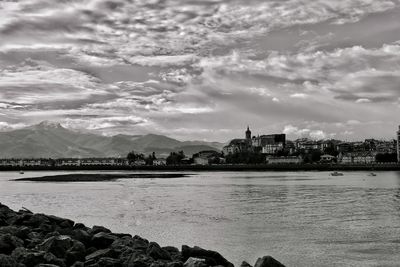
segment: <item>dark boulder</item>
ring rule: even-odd
[[[0,235],[3,234],[10,234],[19,238],[22,240],[27,239],[29,234],[31,231],[31,229],[25,226],[18,226],[6,225],[8,226],[4,226],[0,227]]]
[[[183,267],[183,263],[180,261],[171,261],[173,262],[169,262],[165,265],[168,267]]]
[[[183,267],[207,267],[210,266],[206,264],[206,260],[205,259],[189,257],[183,265]]]
[[[171,246],[165,246],[167,247],[162,247],[162,249],[163,249],[169,253],[172,259],[172,260],[177,261],[182,261],[182,256],[178,248]]]
[[[83,223],[75,223],[73,227],[73,229],[81,229],[87,231],[91,228],[85,226]]]
[[[87,246],[89,246],[90,245],[91,237],[86,230],[82,229],[74,229],[71,234],[71,237],[81,242]]]
[[[129,267],[149,267],[154,261],[152,258],[144,254],[138,253],[137,251],[133,253],[132,253],[130,258],[126,261],[123,262],[123,265]]]
[[[258,260],[257,260],[254,267],[286,267],[283,264],[273,258],[274,257],[269,256],[265,256],[261,258],[258,258]]]
[[[225,267],[233,267],[233,264],[226,260],[222,255],[217,252],[209,250],[206,250],[202,248],[196,246],[192,248],[188,247],[190,246],[183,245],[182,248],[182,257],[184,261],[191,257],[196,258],[205,259],[207,265],[212,266],[221,265]]]
[[[0,205],[0,226],[6,226],[11,225],[11,222],[15,221],[15,217],[16,218],[18,214],[10,209],[8,207],[1,204]]]
[[[18,247],[23,247],[24,243],[22,240],[17,237],[10,234],[0,234],[0,254],[7,254],[7,255],[11,254],[14,249]]]
[[[86,253],[86,249],[83,243],[80,242],[76,240],[73,240],[73,246],[66,252],[65,257],[65,258],[67,265],[71,265],[76,262],[79,261],[84,261],[85,259]]]
[[[131,258],[133,254],[138,253],[138,251],[136,251],[133,249],[129,247],[121,247],[117,248],[113,248],[117,253],[118,251],[118,257],[123,263],[128,262]]]
[[[116,239],[111,245],[112,248],[132,247],[134,246],[134,240],[133,238],[128,236],[124,236],[124,237]]]
[[[1,217],[0,218],[0,226],[8,226],[9,225],[6,219]]]
[[[27,219],[22,221],[21,224],[32,227],[36,228],[43,224],[46,224],[51,225],[51,223],[47,216],[43,214],[29,214]]]
[[[46,215],[50,222],[57,225],[58,226],[62,228],[72,228],[74,225],[74,221],[69,219],[59,217],[52,215]]]
[[[252,267],[248,262],[244,261],[243,261],[240,266],[241,267]]]
[[[85,267],[84,263],[82,262],[76,262],[70,267]]]
[[[14,235],[23,240],[27,239],[29,234],[31,231],[32,230],[28,227],[24,226],[20,227],[19,227],[17,231],[16,231]]]
[[[14,260],[16,259],[14,259],[10,256],[2,254],[0,254],[0,266],[3,267],[17,267],[20,265]]]
[[[146,251],[146,254],[151,257],[155,260],[160,260],[158,259],[165,260],[171,260],[171,257],[168,251],[162,249],[158,244],[154,242],[150,242],[150,243]]]
[[[146,250],[149,245],[149,241],[148,240],[141,237],[137,235],[136,235],[131,239],[133,239],[133,243],[132,248],[137,249]]]
[[[15,249],[11,255],[16,261],[23,264],[27,266],[35,266],[39,264],[53,264],[61,267],[65,267],[66,266],[63,260],[58,258],[51,253],[45,252],[44,251],[30,250],[21,247],[16,249]]]
[[[98,250],[86,256],[85,259],[86,262],[90,261],[91,262],[95,262],[99,259],[103,257],[107,257],[112,253],[111,250],[112,249],[101,249],[103,250]]]
[[[19,227],[15,226],[11,226],[7,225],[8,226],[1,226],[0,229],[0,234],[9,234],[16,235],[17,230],[18,232]]]
[[[111,233],[111,229],[110,231],[109,229],[102,226],[93,226],[90,230],[89,228],[89,233],[92,235],[94,235],[101,232],[107,233]]]
[[[14,216],[10,217],[9,217],[7,221],[9,225],[16,225],[20,226],[25,224],[23,223],[27,221],[32,217],[33,214],[27,213],[21,213],[23,214],[18,214]]]
[[[132,238],[132,235],[131,234],[119,233],[112,233],[113,235],[119,238],[128,237]]]
[[[93,236],[91,240],[91,244],[93,247],[100,248],[105,248],[110,246],[110,245],[118,238],[113,235],[109,233],[103,232],[99,232]]]
[[[37,228],[33,230],[37,230],[35,231],[43,233],[45,234],[53,232],[55,229],[55,227],[49,223],[44,223],[42,224]]]
[[[68,236],[59,235],[61,236],[54,236],[47,239],[37,247],[40,248],[38,249],[48,252],[52,253],[54,255],[59,258],[64,258],[67,251],[73,246],[73,242],[71,238]]]
[[[97,263],[97,265],[100,267],[122,267],[122,265],[119,259],[115,259],[106,257],[102,258],[101,257]]]
[[[48,238],[44,238],[43,235],[37,232],[31,231],[28,235],[27,239],[25,239],[26,248],[31,248],[29,249],[35,248],[35,247],[43,242],[43,239],[47,239]],[[51,237],[51,235],[48,236]]]

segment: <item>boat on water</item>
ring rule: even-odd
[[[20,171],[19,174],[24,174],[24,172],[22,171]]]
[[[345,174],[336,171],[334,172],[333,172],[329,175],[334,176],[342,176]]]
[[[377,176],[377,174],[373,173],[369,173],[368,176]]]

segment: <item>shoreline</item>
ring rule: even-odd
[[[400,171],[400,163],[394,163],[392,164],[374,164],[370,165],[362,164],[259,164],[253,165],[249,164],[245,165],[188,165],[151,166],[106,166],[102,165],[82,166],[4,166],[0,166],[0,171],[88,171],[92,170],[99,171],[172,171],[170,172],[179,171],[242,171]]]
[[[131,234],[113,233],[108,229],[102,226],[88,227],[81,223],[77,223],[69,219],[38,213],[33,213],[25,208],[15,211],[0,203],[0,266],[21,267],[81,267],[85,266],[90,267],[207,267],[211,266],[228,267],[234,267],[234,265],[226,259],[218,252],[197,247],[182,245],[181,249],[171,246],[162,247],[155,242],[151,242],[137,235],[133,236]],[[270,256],[265,256],[257,259],[254,267],[285,267],[284,265]],[[248,263],[243,261],[240,267],[253,267]]]

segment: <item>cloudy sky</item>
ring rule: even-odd
[[[0,5],[0,131],[19,128],[45,120],[57,121],[71,129],[84,129],[108,135],[120,133],[135,134],[158,133],[181,139],[198,139],[224,141],[243,134],[248,123],[255,134],[286,132],[289,137],[334,138],[350,140],[372,137],[393,138],[400,120],[400,0],[143,0],[1,0]]]

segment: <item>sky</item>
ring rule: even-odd
[[[394,138],[400,119],[400,0],[143,0],[2,0],[0,4],[0,131],[6,131],[21,128],[47,120],[61,123],[64,127],[107,135],[157,133],[183,140],[225,141],[237,137],[243,137],[248,124],[254,134],[286,133],[289,139],[297,138],[359,140],[370,137],[388,139]]]

